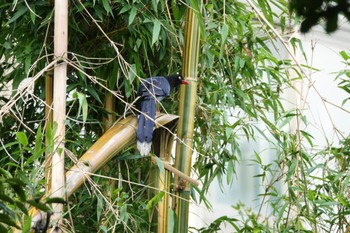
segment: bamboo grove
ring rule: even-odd
[[[0,38],[0,232],[20,231],[29,232],[34,216],[49,218],[55,204],[63,205],[59,228],[63,232],[218,232],[225,222],[238,232],[346,232],[349,222],[349,139],[343,135],[338,147],[332,144],[322,149],[314,147],[313,138],[302,125],[309,125],[298,106],[287,108],[285,92],[296,89],[295,82],[307,79],[307,67],[299,64],[292,52],[303,51],[295,32],[295,16],[288,11],[288,2],[281,0],[259,1],[143,0],[68,0],[68,24],[67,53],[58,58],[54,51],[55,21],[55,1],[47,0],[28,1],[20,0],[3,0],[0,4],[1,31]],[[206,199],[215,180],[221,188],[234,182],[237,166],[249,155],[243,154],[242,141],[256,141],[263,138],[275,156],[272,163],[264,164],[263,154],[254,153],[255,158],[251,162],[259,167],[261,172],[255,179],[264,190],[256,195],[262,204],[254,211],[240,204],[229,208],[233,215],[224,215],[200,228],[193,227],[189,222],[191,204],[203,203],[209,210],[212,204]],[[134,144],[137,121],[136,95],[141,79],[153,76],[176,73],[180,73],[191,83],[162,101],[157,118],[152,157],[140,157]],[[65,91],[59,97],[65,98],[64,147],[57,148],[57,132],[61,127],[54,116],[55,71],[63,63],[67,64]],[[52,187],[50,158],[56,153],[64,154],[65,197],[51,197],[49,191]],[[340,88],[348,92],[347,68],[339,74]],[[321,168],[317,161],[326,155],[330,162],[322,165],[323,176],[315,178],[312,172]],[[287,57],[279,52],[279,45],[291,52]],[[350,56],[346,51],[342,55],[345,65],[349,64]],[[286,126],[296,122],[296,130],[286,130]],[[272,210],[265,215],[261,214],[264,207]],[[31,80],[30,84],[22,86],[24,80]],[[281,183],[285,189],[279,190]]]

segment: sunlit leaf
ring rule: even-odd
[[[162,175],[165,176],[165,170],[162,160],[156,156],[154,156],[155,159],[157,163],[157,165]]]
[[[13,16],[7,23],[7,24],[11,24],[28,11],[28,8],[23,6],[24,5],[21,5]]]
[[[28,144],[28,139],[25,133],[21,132],[17,132],[16,135],[18,142],[24,146],[27,146]]]
[[[160,21],[156,19],[157,20],[154,20],[153,24],[154,24],[152,36],[152,45],[156,42],[158,41],[160,31],[161,27],[161,25]]]
[[[133,7],[130,12],[129,17],[128,23],[130,26],[133,22],[137,13],[137,9]]]

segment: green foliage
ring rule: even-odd
[[[197,124],[198,130],[195,138],[196,148],[203,156],[199,156],[195,165],[204,184],[204,191],[208,188],[212,180],[220,174],[226,173],[226,163],[230,164],[230,172],[234,170],[233,162],[238,160],[240,155],[239,140],[241,133],[248,139],[255,139],[254,130],[254,120],[262,120],[272,132],[277,130],[276,126],[284,110],[281,101],[280,95],[282,91],[281,86],[288,87],[290,82],[288,77],[289,61],[278,59],[272,47],[273,41],[263,34],[259,34],[262,26],[257,22],[252,21],[254,14],[248,9],[244,3],[234,2],[226,6],[225,19],[222,18],[221,3],[214,3],[206,5],[206,15],[208,23],[205,33],[206,40],[203,44],[203,55],[200,62],[200,80],[199,97],[197,109]],[[210,20],[213,18],[222,19],[218,21]],[[273,117],[267,117],[271,113]]]
[[[333,145],[321,150],[308,150],[315,145],[313,137],[307,130],[301,129],[297,132],[285,132],[284,127],[297,118],[305,124],[309,124],[298,110],[284,110],[283,91],[292,86],[291,80],[302,79],[302,73],[293,63],[278,54],[276,36],[266,24],[259,22],[257,15],[246,2],[227,0],[206,2],[202,9],[203,17],[198,14],[202,31],[199,67],[198,99],[196,109],[194,145],[197,152],[194,168],[203,184],[201,189],[195,188],[191,195],[210,207],[206,194],[213,180],[218,179],[222,187],[233,182],[237,163],[246,155],[241,154],[241,141],[252,141],[263,138],[277,154],[274,163],[265,164],[263,156],[256,152],[253,163],[262,168],[256,178],[266,189],[258,196],[263,200],[258,214],[238,203],[232,210],[239,213],[239,217],[222,216],[198,232],[218,232],[225,222],[239,232],[300,232],[345,230],[349,222],[349,140],[345,138],[339,146]],[[181,70],[181,52],[183,44],[183,22],[187,5],[191,5],[198,10],[198,1],[156,1],[96,0],[92,1],[69,1],[69,32],[67,120],[66,149],[78,158],[103,134],[103,119],[107,113],[103,104],[106,93],[111,90],[118,97],[114,114],[118,116],[124,113],[126,105],[134,100],[140,77],[173,73]],[[26,213],[31,205],[45,211],[49,211],[49,204],[63,200],[47,200],[43,203],[38,201],[42,195],[41,189],[45,186],[43,163],[45,151],[53,152],[55,126],[45,125],[44,104],[45,95],[44,78],[39,77],[35,84],[34,97],[25,103],[22,98],[14,99],[16,92],[11,92],[10,96],[0,95],[0,139],[2,143],[0,150],[0,186],[1,232],[8,227],[17,225],[20,219],[22,229],[30,229],[30,220]],[[160,201],[164,192],[148,201],[146,184],[148,179],[149,161],[137,155],[131,146],[113,160],[69,199],[67,211],[71,213],[72,225],[67,225],[68,232],[73,225],[76,232],[146,232],[150,227],[150,209]],[[15,89],[24,78],[34,76],[53,60],[53,1],[16,1],[4,0],[0,5],[0,91],[5,91],[9,84]],[[288,32],[288,14],[285,0],[272,1],[256,1],[255,4],[271,25],[280,25],[280,32]],[[163,102],[164,110],[170,113],[177,113],[177,92]],[[339,87],[350,94],[349,69],[339,73]],[[268,217],[262,215],[262,209],[268,205],[273,209]],[[173,229],[176,217],[171,211],[169,228]],[[343,59],[348,64],[350,56],[347,52],[341,52]],[[291,45],[296,49],[300,42],[291,37]],[[277,188],[280,183],[284,184],[287,191],[283,192]],[[7,103],[16,103],[9,111]],[[44,130],[46,130],[47,145],[44,144]],[[72,165],[74,161],[67,161],[67,169]],[[164,168],[158,160],[159,169],[163,172]],[[296,74],[291,77],[289,70],[294,70]]]
[[[15,134],[17,139],[14,143],[9,143],[3,146],[0,151],[4,155],[1,160],[2,168],[0,168],[0,224],[1,232],[6,232],[11,227],[20,229],[24,232],[28,232],[31,226],[31,218],[28,214],[28,210],[31,208],[35,208],[41,211],[51,213],[51,203],[61,203],[64,201],[59,198],[47,198],[43,200],[40,200],[44,194],[41,188],[45,185],[45,180],[43,180],[43,170],[40,166],[43,161],[43,153],[45,149],[42,145],[42,128],[40,125],[35,136],[36,141],[33,143],[29,143],[27,135],[23,132],[18,132]],[[12,158],[10,156],[9,152],[11,150]]]

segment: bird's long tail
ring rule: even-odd
[[[140,153],[140,154],[144,156],[149,154],[151,149],[153,135],[154,123],[156,112],[156,103],[154,98],[149,98],[151,99],[143,100],[141,103],[141,113],[139,117],[139,120],[137,132],[137,147]]]

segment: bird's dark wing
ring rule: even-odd
[[[137,131],[137,147],[141,155],[148,155],[151,149],[152,140],[153,136],[154,123],[156,112],[156,101],[159,101],[170,94],[170,85],[167,79],[163,77],[153,77],[142,81],[137,95],[141,97],[141,112],[139,117],[139,121]]]
[[[156,97],[157,99],[161,99],[169,95],[170,91],[170,87],[169,83],[167,79],[159,76],[160,77],[155,77],[149,78],[141,82],[141,85],[137,94],[139,96],[144,99],[149,98]]]

